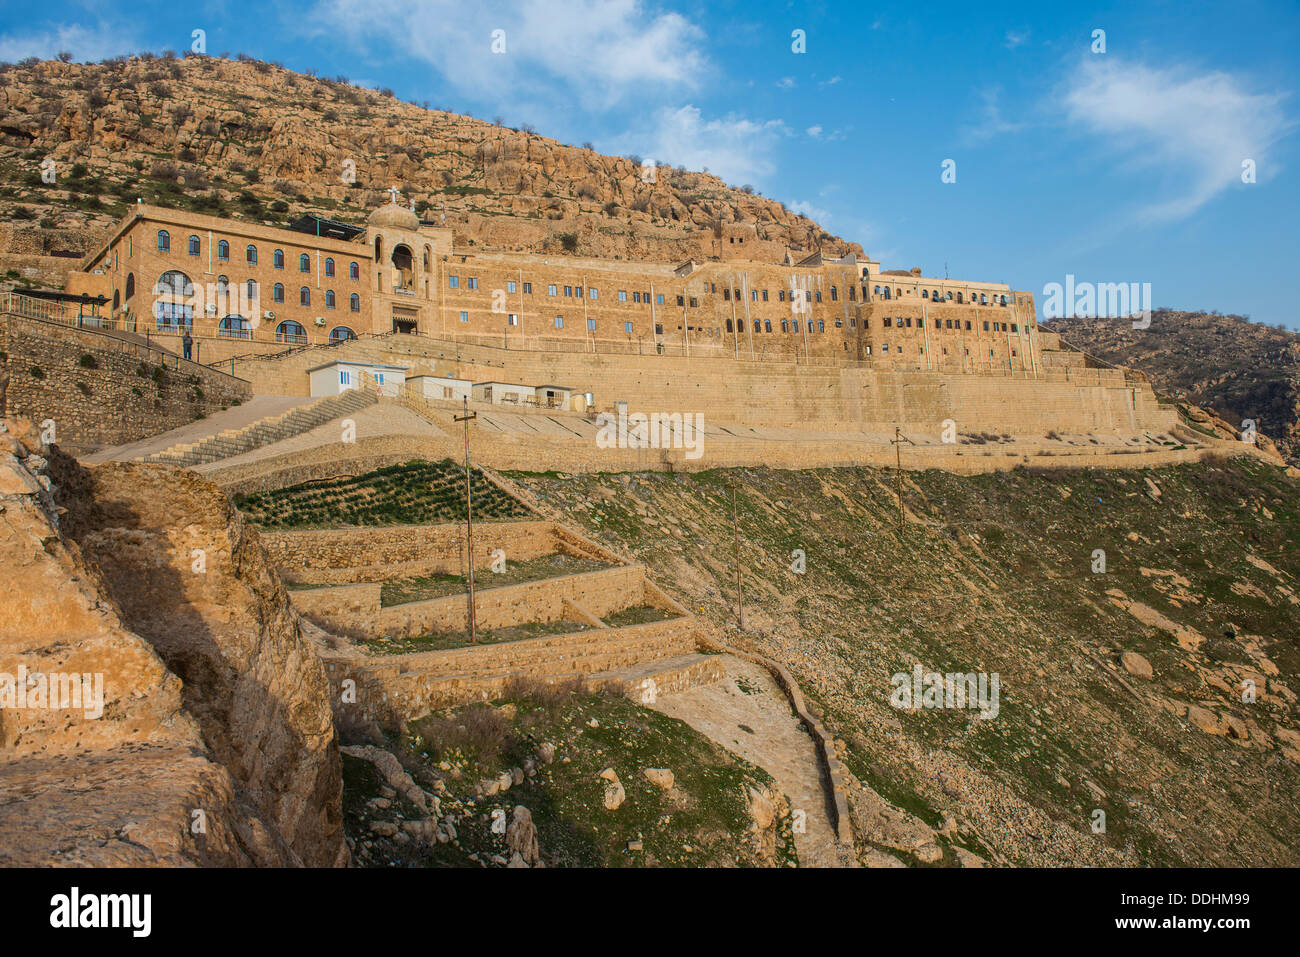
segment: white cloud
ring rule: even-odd
[[[983,102],[978,121],[964,130],[964,137],[969,142],[983,142],[995,137],[1017,132],[1025,127],[1026,123],[1010,121],[1002,116],[1000,104],[1001,90],[998,86],[981,91],[980,95]]]
[[[662,164],[670,163],[695,170],[707,169],[732,185],[759,184],[774,171],[773,153],[778,142],[792,133],[781,120],[757,121],[733,114],[720,118],[706,119],[698,108],[689,104],[677,109],[665,108],[652,115],[645,125],[646,129],[626,132],[600,145],[607,151],[622,154],[634,152],[654,158]]]
[[[819,125],[815,125],[806,129],[807,135],[815,139],[820,137],[824,129]]]
[[[97,26],[85,26],[78,24],[61,24],[23,34],[8,34],[0,37],[0,61],[13,62],[32,56],[49,60],[62,51],[69,51],[75,60],[81,62],[94,62],[115,56],[133,53],[142,48],[129,34],[116,27],[111,27],[101,21]]]
[[[1264,161],[1271,146],[1295,127],[1281,107],[1284,95],[1251,93],[1240,78],[1218,71],[1197,74],[1187,69],[1160,69],[1128,64],[1109,56],[1088,58],[1070,80],[1061,98],[1068,122],[1096,138],[1135,167],[1159,168],[1177,188],[1143,208],[1138,217],[1149,222],[1170,221],[1187,217],[1224,190],[1240,182],[1243,160],[1254,159],[1262,177],[1268,169]]]
[[[1008,30],[1005,36],[1003,45],[1008,49],[1014,49],[1029,42],[1030,35],[1030,31],[1018,32],[1012,30]]]
[[[832,213],[805,200],[796,200],[786,204],[788,209],[796,214],[805,216],[817,222],[824,227],[830,228],[830,223],[834,218]]]
[[[790,76],[786,76],[777,81],[777,86],[783,89],[791,89],[797,84],[794,78]]]
[[[703,30],[679,14],[648,11],[639,0],[574,0],[561,6],[533,0],[507,0],[489,10],[486,6],[443,0],[321,0],[306,19],[317,33],[341,34],[373,55],[402,55],[427,62],[461,91],[506,98],[521,90],[541,98],[562,88],[567,99],[577,98],[587,106],[609,106],[649,90],[693,88],[711,68],[702,50]],[[503,31],[504,53],[493,53],[494,31]]]

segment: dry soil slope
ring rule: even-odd
[[[965,863],[972,852],[987,860],[1030,865],[1296,865],[1300,840],[1300,736],[1296,702],[1300,623],[1300,487],[1278,467],[1241,459],[1143,472],[1067,470],[960,477],[935,471],[907,475],[904,491],[910,520],[900,537],[891,475],[866,468],[794,472],[750,470],[673,475],[511,475],[598,540],[634,553],[666,587],[735,642],[786,662],[842,742],[844,762],[857,780],[849,790],[865,862]],[[982,721],[967,711],[897,711],[890,705],[891,677],[916,665],[944,672],[998,672],[1003,682],[998,717]],[[745,570],[746,634],[733,631],[735,593],[729,483],[738,482],[740,553]],[[1151,679],[1128,673],[1120,662],[1124,652],[1140,654],[1152,667]],[[1099,808],[1108,816],[1105,834],[1091,832],[1092,813]],[[1243,704],[1242,681],[1254,681],[1257,699]],[[1106,552],[1106,572],[1092,571],[1097,548]],[[798,549],[807,556],[804,574],[792,570]]]

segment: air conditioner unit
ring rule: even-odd
[[[205,313],[210,314],[214,314],[218,311],[216,304],[212,303],[208,303],[205,307]]]
[[[263,314],[264,319],[273,320],[275,317],[275,313],[270,310],[266,310]]]
[[[316,326],[321,327],[325,326],[326,322],[324,317],[319,316],[315,318],[314,323]]]

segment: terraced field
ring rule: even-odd
[[[252,523],[273,529],[295,529],[441,523],[465,520],[466,510],[463,467],[448,459],[437,462],[416,461],[390,466],[352,478],[314,481],[248,496],[236,496],[235,503]],[[529,517],[528,509],[474,470],[472,474],[473,507],[475,520],[502,520]]]

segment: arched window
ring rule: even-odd
[[[355,262],[351,262],[349,266],[349,279],[355,281],[359,279],[359,265]]]
[[[128,273],[125,284],[125,288],[124,299],[128,300],[132,298],[135,292],[135,278],[133,273]]]
[[[788,320],[783,319],[781,322],[781,328],[783,333],[788,332]]]
[[[167,230],[159,230],[157,233],[157,248],[159,252],[170,252],[170,237]]]
[[[200,238],[196,235],[191,235],[188,239],[188,255],[196,257],[201,254],[201,243]]]
[[[726,331],[729,333],[733,332],[732,320],[729,317],[726,321]]]
[[[754,318],[753,323],[753,332],[761,332],[761,325],[760,320]]]
[[[273,267],[276,269],[284,269],[284,254],[282,250],[276,249],[273,253]]]
[[[220,275],[217,279],[216,286],[216,290],[219,294],[224,295],[228,293],[229,281],[228,277],[224,275]]]
[[[193,320],[193,308],[191,304],[157,300],[155,306],[156,328],[160,331],[178,332],[191,327]]]
[[[764,320],[765,331],[768,333],[772,333],[772,324],[770,319],[768,320]]]
[[[284,286],[280,283],[275,283],[273,289],[273,301],[279,303],[284,303]]]
[[[359,295],[355,293],[350,295],[350,311],[354,313],[359,313],[360,309],[360,302]]]
[[[191,296],[194,292],[193,283],[187,275],[177,270],[170,270],[165,272],[159,277],[154,294],[159,295]],[[134,291],[133,276],[128,276],[128,299]]]
[[[426,273],[429,271],[430,265],[430,247],[425,244],[423,254],[423,268]]]
[[[255,245],[249,244],[246,248],[245,252],[246,256],[246,263],[250,265],[256,265],[258,260],[257,250]]]
[[[252,330],[251,323],[242,316],[232,314],[225,317],[220,321],[217,334],[221,337],[252,339]]]
[[[222,240],[217,243],[217,256],[218,260],[224,262],[229,260],[229,245],[228,241]]]
[[[251,302],[255,302],[259,297],[259,292],[258,283],[254,280],[251,279],[246,281],[246,298]]]
[[[324,273],[326,277],[333,277],[335,274],[335,264],[332,257],[326,257],[324,264]]]
[[[116,313],[120,306],[120,290],[114,290],[112,305],[113,312]]]
[[[306,306],[310,306],[311,302],[311,295],[309,287],[303,285],[300,289],[300,305]]]
[[[276,329],[276,341],[286,342],[305,343],[307,339],[305,329],[299,322],[287,320],[280,323]]]
[[[300,255],[299,264],[301,273],[306,273],[310,272],[310,258],[308,254],[304,253]]]
[[[337,326],[330,331],[329,336],[330,343],[335,343],[350,340],[354,340],[357,338],[353,330],[345,326]]]
[[[325,305],[327,309],[335,309],[335,294],[333,290],[326,290],[325,295]]]

